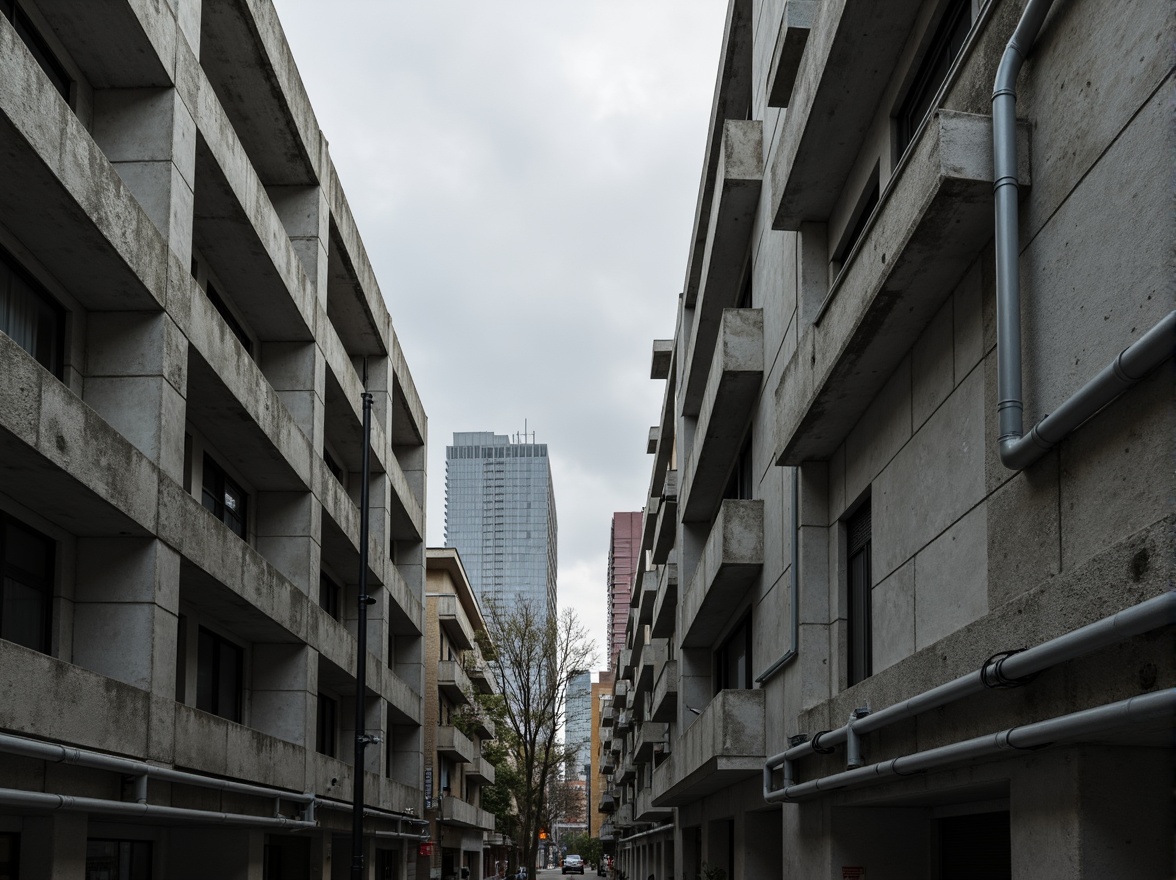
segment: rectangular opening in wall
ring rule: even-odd
[[[85,880],[151,880],[152,846],[151,841],[88,839],[86,853]]]
[[[242,721],[243,660],[242,648],[210,630],[200,627],[198,637],[197,708],[238,723]]]
[[[202,505],[216,516],[233,532],[244,539],[246,535],[247,496],[239,484],[227,475],[222,467],[206,453],[203,460],[202,495]]]
[[[736,626],[714,654],[714,671],[715,693],[725,689],[749,689],[754,687],[752,672],[752,634],[751,615],[747,614]]]
[[[2,832],[0,836],[0,880],[18,880],[20,873],[20,834],[13,832]]]
[[[52,296],[4,249],[0,247],[0,329],[59,379],[63,376],[65,312]]]
[[[944,82],[952,65],[962,49],[973,23],[972,0],[949,0],[942,11],[931,37],[921,53],[917,68],[904,98],[895,116],[896,138],[895,163],[900,159],[912,141],[916,132],[931,109],[933,100]]]
[[[320,692],[318,696],[316,731],[316,749],[319,753],[332,757],[336,757],[337,745],[338,716],[338,701]]]
[[[880,179],[879,168],[876,164],[862,190],[845,226],[845,230],[833,251],[834,270],[831,274],[836,276],[852,253],[855,246],[863,234],[867,224],[880,199]]]
[[[846,522],[847,550],[847,603],[848,619],[847,650],[848,685],[853,685],[872,675],[872,644],[871,633],[872,625],[870,597],[872,582],[871,559],[871,505],[869,497]]]
[[[64,66],[53,52],[25,9],[16,0],[0,0],[0,11],[12,24],[17,34],[50,81],[54,88],[68,104],[70,100],[70,90],[71,80]]]
[[[51,642],[51,608],[54,578],[54,561],[56,545],[52,539],[10,517],[0,514],[0,631],[1,638],[43,653],[49,653]]]
[[[1010,814],[1006,811],[944,817],[937,819],[935,831],[939,853],[938,877],[944,880],[1012,880],[1011,862]]]

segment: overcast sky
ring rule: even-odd
[[[604,664],[607,555],[612,511],[642,509],[652,461],[644,452],[648,430],[657,420],[665,383],[648,379],[652,339],[672,337],[678,293],[682,287],[726,9],[726,0],[340,0],[326,8],[320,0],[275,0],[276,7],[380,284],[429,419],[428,544],[444,544],[445,448],[455,431],[536,432],[536,441],[549,443],[559,524],[559,603],[574,608],[592,633]]]

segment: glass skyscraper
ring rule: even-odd
[[[454,432],[452,445],[446,448],[445,542],[459,551],[471,583],[484,609],[493,604],[505,609],[519,600],[554,616],[557,608],[557,518],[547,445],[487,432]]]

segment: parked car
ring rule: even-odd
[[[583,858],[577,854],[570,854],[564,857],[562,865],[562,874],[575,873],[584,874],[585,870],[585,864]]]

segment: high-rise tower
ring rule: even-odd
[[[614,512],[612,522],[608,569],[608,653],[609,669],[615,672],[615,661],[618,654],[625,646],[625,636],[634,576],[637,568],[642,529],[643,513],[638,512]]]
[[[556,510],[547,445],[487,432],[454,432],[453,444],[446,449],[446,485],[445,544],[459,550],[471,583],[488,614],[493,606],[520,600],[555,616],[557,596],[557,529]]]

